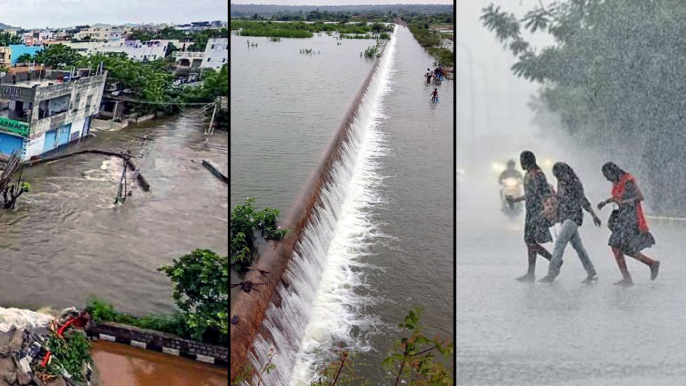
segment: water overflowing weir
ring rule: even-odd
[[[259,287],[260,292],[240,293],[231,310],[231,375],[232,381],[240,371],[239,364],[249,364],[257,370],[269,360],[270,349],[275,349],[273,361],[277,368],[268,374],[262,374],[262,384],[288,385],[320,280],[326,261],[327,253],[355,167],[356,160],[373,119],[375,97],[382,91],[383,78],[387,76],[391,57],[386,53],[393,50],[394,39],[381,49],[382,57],[376,59],[360,90],[354,99],[323,158],[302,191],[284,224],[292,230],[288,237],[273,247],[263,251],[257,264],[258,269],[270,271],[266,277],[255,271],[250,271],[244,279],[267,284]]]

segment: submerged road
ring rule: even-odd
[[[635,285],[627,289],[611,285],[622,278],[607,243],[609,232],[605,225],[610,207],[599,213],[604,222],[601,228],[595,228],[589,215],[585,215],[581,236],[599,274],[599,281],[591,285],[580,284],[586,273],[571,246],[566,249],[561,273],[554,284],[516,282],[514,278],[525,273],[527,264],[523,236],[523,217],[510,219],[499,212],[497,183],[489,178],[472,179],[466,174],[458,179],[457,224],[457,329],[456,340],[458,385],[686,385],[686,268],[682,258],[686,245],[686,223],[648,221],[658,244],[644,252],[662,262],[660,275],[654,283],[650,281],[648,267],[627,257]],[[538,280],[547,273],[548,262],[539,257],[536,274]],[[596,189],[586,193],[595,205],[610,188],[605,193]],[[545,245],[552,252],[553,243]]]

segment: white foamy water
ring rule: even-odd
[[[266,339],[259,335],[254,342],[255,355],[251,355],[252,366],[259,369],[267,361],[270,348],[274,348],[276,353],[271,362],[277,367],[268,374],[262,374],[263,384],[306,386],[314,375],[320,354],[327,354],[332,346],[341,344],[350,349],[362,351],[371,350],[364,337],[374,332],[374,327],[379,321],[361,310],[374,299],[356,294],[354,289],[366,286],[360,270],[363,265],[358,259],[368,254],[368,248],[376,237],[384,237],[370,218],[375,205],[383,201],[376,189],[384,179],[377,172],[378,166],[377,159],[385,154],[383,134],[378,130],[379,123],[386,118],[383,113],[383,98],[389,90],[396,36],[394,33],[367,89],[350,130],[350,140],[341,147],[342,156],[332,167],[332,178],[326,183],[321,195],[318,209],[306,229],[284,275],[290,285],[287,290],[281,283],[277,289],[282,300],[280,308],[270,303],[263,324],[272,336]]]

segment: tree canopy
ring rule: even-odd
[[[549,6],[536,6],[521,19],[492,5],[483,9],[482,21],[519,60],[512,68],[514,74],[542,85],[537,106],[539,113],[549,110],[558,115],[565,129],[586,145],[598,145],[622,161],[626,167],[645,177],[651,208],[658,213],[685,214],[686,203],[679,199],[686,185],[686,169],[676,166],[686,160],[686,155],[681,148],[686,138],[684,115],[686,100],[686,41],[682,38],[686,32],[686,3],[672,0],[568,0],[556,2]],[[522,36],[525,31],[551,34],[556,41],[553,46],[538,50]]]

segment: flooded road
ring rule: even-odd
[[[126,345],[108,342],[98,341],[92,343],[92,356],[96,366],[99,380],[99,386],[147,386],[158,385],[181,386],[225,386],[228,382],[228,370],[182,358],[156,352],[134,348]]]
[[[122,160],[99,155],[81,155],[26,169],[23,176],[31,183],[32,191],[19,198],[16,212],[0,212],[0,260],[4,268],[0,276],[0,291],[3,295],[3,304],[36,308],[47,305],[57,308],[84,305],[89,294],[94,294],[114,304],[117,309],[138,315],[172,310],[172,287],[168,278],[155,269],[197,248],[209,248],[222,255],[228,255],[228,189],[201,165],[202,159],[208,159],[224,174],[228,169],[228,136],[226,132],[217,132],[208,140],[203,134],[204,123],[197,113],[189,111],[179,116],[150,122],[116,132],[98,132],[96,137],[66,148],[61,153],[91,148],[113,151],[131,150],[135,162],[152,187],[149,193],[143,192],[129,177],[129,186],[133,185],[133,194],[124,205],[113,205],[122,171]]]

